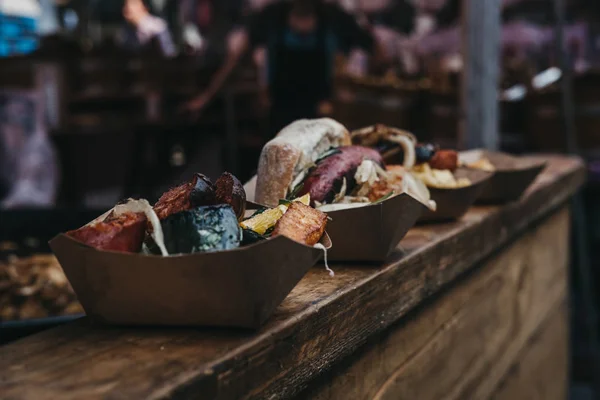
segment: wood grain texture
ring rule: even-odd
[[[259,332],[215,329],[132,329],[95,326],[85,320],[31,337],[0,349],[0,392],[5,399],[42,398],[172,398],[251,399],[289,398],[303,391],[312,380],[356,350],[376,334],[386,329],[492,253],[498,251],[544,217],[556,211],[582,183],[585,176],[582,163],[577,159],[546,156],[549,166],[523,200],[503,207],[474,207],[462,220],[452,223],[414,228],[384,265],[335,265],[336,277],[331,279],[321,266],[311,270],[279,308],[274,317]]]
[[[540,332],[548,316],[556,313],[557,307],[566,301],[567,279],[569,216],[566,208],[514,243],[506,250],[493,257],[442,295],[412,313],[408,319],[371,338],[368,344],[320,378],[318,383],[296,399],[332,400],[343,398],[348,400],[369,399],[385,400],[400,399],[483,399],[492,397],[502,378],[517,361]],[[542,370],[532,361],[523,360],[522,375],[543,381],[543,375],[552,375],[559,385],[566,380],[567,372],[566,351],[568,347],[565,333],[568,322],[564,321],[565,328],[556,330],[557,337],[545,339],[557,342],[555,347],[536,349],[537,353],[545,351],[545,359],[551,365]],[[511,394],[519,394],[516,387],[511,389]],[[530,398],[519,395],[511,398]]]
[[[569,334],[568,330],[569,326],[567,304],[563,303],[528,341],[527,345],[519,356],[519,360],[512,365],[508,373],[503,379],[490,398],[494,400],[511,400],[521,398],[531,400],[562,400],[568,398]]]

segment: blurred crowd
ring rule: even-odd
[[[38,34],[47,35],[59,32],[88,36],[95,40],[104,40],[110,38],[123,47],[133,51],[156,44],[166,58],[184,54],[206,57],[223,56],[235,40],[235,31],[249,25],[256,15],[271,4],[288,0],[3,0],[0,4],[0,12],[6,16],[17,15],[26,16],[32,29],[35,23]],[[461,63],[456,60],[461,48],[460,29],[461,0],[322,0],[337,5],[349,13],[379,41],[387,57],[400,65],[405,73],[417,73],[423,59],[433,55],[444,58],[448,69],[460,68]],[[501,0],[503,50],[517,57],[532,57],[541,62],[550,59],[553,40],[554,5],[552,1],[536,0]],[[567,26],[566,40],[578,69],[584,69],[595,61],[598,44],[596,33],[600,6],[596,0],[567,0]],[[30,29],[20,29],[19,33],[25,36],[17,47],[9,45],[12,39],[4,35],[0,40],[0,56],[29,52],[36,48]],[[350,69],[355,73],[366,73],[365,55],[358,51],[353,51]],[[256,49],[256,62],[264,58],[260,49]]]
[[[295,119],[327,114],[328,102],[332,93],[332,78],[336,57],[340,53],[344,55],[346,72],[358,76],[392,71],[399,76],[417,76],[425,73],[426,65],[433,59],[443,70],[457,72],[462,68],[461,41],[461,0],[0,0],[0,58],[27,55],[38,50],[44,36],[67,38],[89,48],[109,42],[114,46],[132,52],[151,50],[161,57],[172,58],[181,56],[214,61],[219,67],[206,88],[183,104],[179,111],[197,115],[219,91],[242,58],[248,53],[258,68],[261,91],[260,101],[269,105],[271,134]],[[0,205],[7,207],[50,204],[55,194],[56,175],[51,167],[54,156],[37,113],[40,106],[39,95],[0,89]],[[547,0],[501,0],[502,36],[502,55],[516,62],[526,60],[540,71],[555,64],[554,27],[554,2]],[[567,13],[566,42],[576,71],[585,71],[600,62],[600,0],[572,0],[566,1]]]

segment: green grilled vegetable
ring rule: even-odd
[[[297,201],[306,205],[310,205],[310,193],[290,201],[288,200],[280,200],[277,207],[263,211],[259,214],[255,213],[252,217],[240,223],[242,228],[252,230],[260,235],[264,235],[268,232],[273,229],[278,220],[284,215],[291,203]]]
[[[295,198],[299,192],[303,189],[304,185],[304,181],[301,181],[300,183],[296,185],[288,195],[287,198],[288,200],[291,199]]]
[[[242,240],[241,245],[244,246],[256,243],[257,242],[268,239],[266,237],[257,233],[250,229],[242,229]]]
[[[165,244],[169,254],[185,254],[201,252],[207,252],[234,249],[240,246],[241,238],[241,231],[239,227],[236,214],[229,205],[199,207],[194,209],[173,214],[162,221]]]
[[[263,235],[268,229],[273,227],[277,222],[284,214],[287,208],[286,206],[281,205],[277,207],[266,211],[240,223],[241,227],[245,229],[249,229],[259,234]]]
[[[339,148],[330,148],[330,149],[321,155],[315,162],[315,164],[317,164],[327,158],[335,154],[337,154],[341,152]]]

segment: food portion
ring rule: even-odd
[[[279,219],[285,214],[291,202],[289,201],[281,200],[279,205],[277,207],[270,209],[259,210],[251,217],[241,222],[242,228],[251,230],[261,235],[263,235],[274,228]],[[310,195],[308,194],[298,198],[294,199],[293,202],[299,202],[305,205],[310,205]]]
[[[163,194],[153,208],[146,200],[131,200],[115,206],[112,210],[81,228],[67,233],[70,237],[97,249],[123,252],[162,255],[190,254],[231,250],[263,240],[267,240],[276,230],[278,235],[283,235],[309,246],[316,244],[324,234],[327,221],[323,214],[310,207],[310,194],[291,201],[285,201],[271,209],[261,209],[249,218],[245,218],[246,204],[246,194],[239,180],[227,171],[219,177],[214,184],[205,175],[197,174],[188,182],[173,188]],[[289,217],[284,218],[291,207],[293,211]],[[283,219],[281,227],[278,231],[276,226]]]
[[[241,238],[237,217],[231,206],[224,204],[212,206],[203,206],[173,214],[161,221],[165,246],[169,254],[185,254],[235,249],[240,246]]]
[[[496,169],[494,165],[486,158],[481,158],[476,161],[471,163],[465,163],[464,166],[468,168],[476,169],[488,172],[494,172]]]
[[[415,176],[423,182],[429,187],[447,189],[454,189],[462,187],[470,186],[472,182],[467,178],[456,178],[450,169],[439,169],[433,168],[428,162],[414,166],[412,170],[413,175]]]
[[[323,234],[327,222],[327,218],[326,214],[309,206],[305,205],[300,202],[292,202],[287,211],[279,220],[275,226],[273,231],[272,236],[282,235],[298,242],[304,243],[311,246],[318,243]]]
[[[76,297],[56,258],[52,255],[37,254],[32,256],[20,257],[11,254],[4,260],[0,260],[0,322],[42,318],[65,315],[82,314],[83,310]]]
[[[242,184],[236,177],[225,171],[217,180],[215,184],[215,198],[217,204],[227,204],[231,206],[235,213],[238,220],[241,220],[244,216],[246,208],[246,194]]]
[[[352,193],[358,183],[355,177],[357,170],[364,162],[369,161],[381,168],[383,167],[383,160],[380,154],[376,151],[367,147],[357,146],[345,146],[334,150],[328,156],[317,162],[315,167],[311,168],[307,174],[303,182],[299,183],[293,192],[297,192],[301,195],[309,193],[311,198],[315,203],[326,204],[332,203],[341,192],[342,188],[345,189],[342,197],[348,193]]]
[[[302,181],[309,169],[331,149],[352,144],[349,133],[344,126],[331,119],[325,118],[313,120],[299,120],[287,126],[272,140],[267,143],[262,150],[258,165],[256,192],[256,202],[273,207],[277,205],[279,200],[287,197],[293,188]]]
[[[432,157],[428,160],[424,160],[420,165],[427,164],[433,169],[436,170],[444,170],[453,172],[458,168],[459,164],[458,157],[458,153],[453,150],[438,150],[433,153]]]
[[[236,177],[226,171],[218,179],[214,185],[209,178],[201,174],[196,173],[191,181],[176,187],[164,193],[155,205],[154,210],[161,221],[173,214],[184,211],[190,210],[197,207],[221,204],[229,204],[235,212],[238,218],[242,218],[244,214],[246,197],[245,192],[241,183]]]
[[[471,185],[471,181],[467,178],[456,178],[454,172],[459,166],[459,159],[457,151],[440,149],[431,144],[424,144],[418,143],[415,137],[411,133],[379,124],[353,132],[352,137],[353,143],[363,145],[371,145],[383,151],[388,151],[396,147],[400,146],[403,156],[403,167],[409,171],[410,175],[430,188],[455,189]]]
[[[147,219],[144,213],[125,213],[117,216],[112,213],[104,220],[67,233],[70,236],[80,241],[98,249],[124,252],[140,252],[145,235]]]
[[[408,192],[428,206],[435,208],[435,204],[431,202],[427,187],[416,180],[401,166],[386,166],[380,153],[367,145],[377,142],[368,140],[362,145],[350,145],[350,138],[345,127],[326,119],[296,121],[285,128],[271,141],[264,147],[260,158],[257,179],[256,201],[261,204],[272,205],[281,198],[289,199],[308,194],[310,195],[312,205],[324,212],[363,206],[382,200],[403,192]],[[398,141],[403,143],[410,139],[399,137]],[[414,151],[406,157],[414,159],[415,155]],[[305,135],[311,139],[304,140],[301,135]],[[291,160],[290,154],[298,155]]]

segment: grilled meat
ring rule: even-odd
[[[312,205],[314,202],[325,203],[330,203],[341,188],[344,178],[346,178],[347,192],[351,192],[355,185],[354,175],[357,169],[365,159],[369,159],[383,166],[383,160],[380,154],[375,150],[370,148],[359,146],[347,146],[339,148],[339,152],[332,155],[319,162],[317,166],[312,170],[304,181],[303,186],[298,195],[310,194]]]

